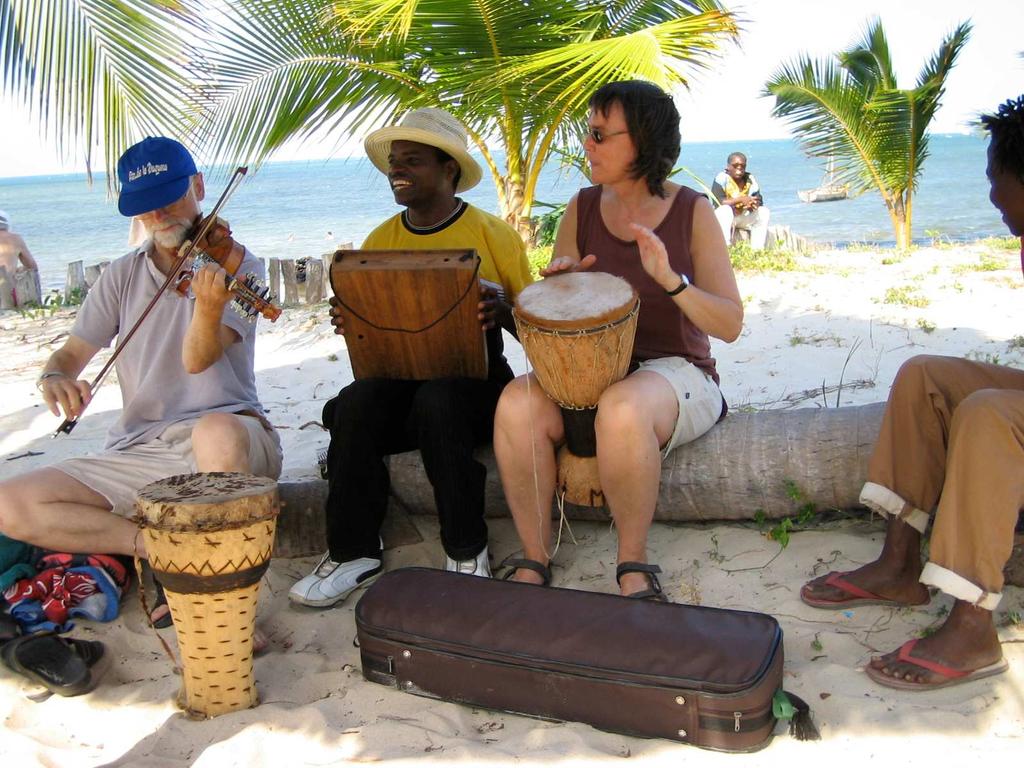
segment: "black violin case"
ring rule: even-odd
[[[363,594],[355,613],[364,679],[411,693],[470,705],[555,720],[579,721],[604,730],[643,737],[658,737],[724,751],[754,751],[769,743],[776,721],[772,701],[782,686],[783,634],[776,620],[765,614],[624,598],[620,596],[531,585],[422,568],[404,568],[384,574]]]

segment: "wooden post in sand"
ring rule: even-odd
[[[64,297],[65,303],[71,303],[72,296],[76,294],[79,301],[83,300],[88,290],[88,286],[86,282],[83,262],[80,260],[68,263],[67,270],[67,276]]]
[[[38,270],[18,270],[15,274],[15,281],[16,304],[19,306],[41,306],[42,302],[41,287],[40,279]]]
[[[323,264],[321,260],[314,258],[308,258],[306,262],[305,293],[305,300],[306,304],[314,304],[324,301],[325,295],[323,268]]]
[[[5,266],[0,266],[0,309],[15,309],[14,293],[15,283],[9,274]]]
[[[331,285],[330,273],[331,265],[333,262],[334,251],[322,255],[321,260],[323,263],[323,275],[325,287],[325,295],[329,296],[333,294],[333,289]],[[336,250],[353,250],[353,243],[350,241],[338,245]]]
[[[281,295],[280,283],[281,273],[280,258],[270,258],[268,262],[268,269],[267,273],[268,277],[268,286],[273,294],[280,299]]]
[[[283,285],[283,303],[286,305],[294,305],[299,303],[298,285],[296,271],[296,265],[294,260],[289,259],[287,260],[280,260],[281,273]]]
[[[333,295],[330,280],[330,269],[333,259],[333,252],[321,254],[320,260],[322,265],[323,276],[325,295],[328,296]]]
[[[88,291],[94,286],[102,273],[107,267],[109,264],[108,260],[84,267],[84,277],[87,288]]]

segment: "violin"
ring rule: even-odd
[[[226,224],[217,215],[247,172],[247,167],[239,167],[234,172],[226,188],[209,215],[201,220],[178,252],[178,257],[164,281],[132,327],[127,331],[89,387],[90,394],[94,394],[120,354],[171,283],[176,282],[175,291],[187,296],[195,269],[207,263],[215,263],[227,272],[228,289],[233,295],[232,307],[249,319],[260,313],[272,321],[280,316],[281,310],[272,304],[273,297],[268,288],[263,287],[253,274],[248,274],[240,278],[236,275],[245,252],[237,247]],[[66,418],[52,435],[70,434],[78,422],[79,416]],[[183,269],[184,265],[194,256],[190,268]],[[197,243],[204,243],[205,250],[198,249]]]
[[[281,309],[272,303],[275,298],[269,289],[251,272],[241,277],[237,274],[244,257],[244,250],[235,244],[228,223],[212,215],[199,221],[179,250],[179,254],[191,250],[193,255],[191,265],[177,273],[174,287],[176,292],[185,297],[189,296],[192,278],[197,271],[207,264],[219,266],[225,270],[227,287],[232,296],[232,309],[249,320],[259,314],[273,322],[281,316]]]

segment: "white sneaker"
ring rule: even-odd
[[[340,563],[332,560],[328,551],[323,557],[312,573],[295,583],[289,591],[289,599],[293,602],[312,607],[329,607],[343,600],[356,589],[373,581],[382,572],[382,561],[376,558],[361,558]]]
[[[492,574],[490,569],[488,549],[486,545],[481,552],[474,558],[458,561],[455,560],[446,554],[446,559],[445,570],[447,571],[479,576],[487,578],[491,578]]]

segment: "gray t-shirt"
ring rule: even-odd
[[[254,372],[255,322],[239,317],[228,302],[221,322],[238,333],[241,339],[227,348],[219,360],[199,374],[187,374],[182,361],[183,341],[193,313],[194,299],[180,296],[171,286],[167,289],[114,363],[124,401],[121,417],[108,432],[106,448],[116,450],[153,439],[173,423],[213,412],[263,411],[257,395]],[[122,330],[128,332],[165,279],[148,256],[149,242],[111,263],[87,295],[71,333],[93,346],[107,347]],[[263,263],[246,250],[239,274],[251,273],[264,277]]]

